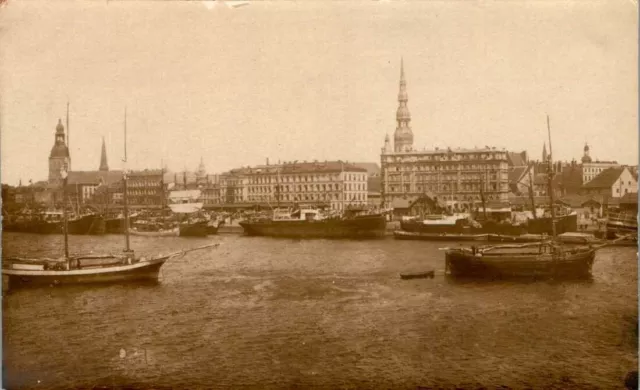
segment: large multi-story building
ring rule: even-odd
[[[271,164],[235,169],[217,176],[209,181],[204,191],[205,205],[255,204],[277,206],[284,206],[296,204],[313,204],[339,210],[356,205],[367,205],[367,170],[350,163],[340,161],[310,162],[294,162]]]
[[[413,135],[410,125],[411,118],[407,105],[408,97],[404,69],[401,63],[400,89],[398,97],[399,105],[396,115],[397,126],[394,136],[394,147],[391,146],[388,134],[381,155],[381,201],[384,207],[394,207],[395,203],[400,203],[426,195],[453,209],[464,210],[480,206],[482,194],[486,201],[508,202],[509,186],[509,152],[491,147],[471,149],[456,149],[414,150],[413,145]]]

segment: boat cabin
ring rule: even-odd
[[[273,221],[308,221],[319,220],[323,219],[323,218],[319,210],[315,209],[298,209],[292,212],[274,212]]]

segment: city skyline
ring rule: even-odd
[[[628,4],[589,3],[451,4],[358,2],[343,4],[252,3],[242,8],[203,7],[201,2],[172,2],[154,7],[142,2],[76,3],[12,2],[0,13],[0,49],[6,61],[0,64],[2,148],[2,183],[16,184],[46,179],[48,159],[59,117],[65,123],[66,104],[70,102],[71,157],[73,170],[98,170],[103,135],[111,170],[122,169],[124,110],[127,106],[129,168],[159,168],[162,160],[174,171],[195,170],[202,158],[210,174],[269,161],[318,160],[379,161],[385,135],[394,136],[401,57],[404,63],[415,148],[467,148],[491,146],[512,151],[527,150],[531,159],[539,159],[546,139],[546,114],[551,116],[554,160],[580,159],[585,141],[589,143],[593,159],[616,160],[623,164],[637,165],[637,15]]]

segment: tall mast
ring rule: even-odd
[[[163,230],[164,228],[165,221],[164,210],[164,197],[165,199],[164,190],[164,163],[162,159],[161,160],[161,180],[160,184],[161,188],[160,187],[161,201],[161,210],[160,208]]]
[[[537,219],[536,212],[535,200],[533,188],[534,183],[532,177],[531,170],[531,166],[529,166],[528,169],[529,183],[528,190],[530,198],[532,208],[533,220]]]
[[[129,225],[128,205],[127,184],[127,152],[127,110],[125,105],[124,118],[124,143],[123,176],[123,208],[125,224],[125,252],[132,252],[130,248]]]
[[[550,122],[549,115],[547,115],[547,123],[549,143],[549,153],[548,176],[548,180],[549,184],[548,187],[550,203],[552,222],[552,233],[553,237],[556,237],[556,225],[555,227],[556,220],[554,200],[553,187],[553,176],[554,176],[552,164],[552,148],[550,126]]]
[[[64,252],[65,260],[67,261],[67,265],[69,265],[68,237],[68,223],[67,210],[66,212],[67,207],[65,199],[67,195],[66,189],[67,185],[67,172],[63,166],[61,173],[62,179],[63,179],[62,183],[63,189],[63,222],[64,244]]]
[[[486,184],[486,167],[484,167],[484,171],[482,175],[482,181],[480,184],[480,193],[481,201],[483,209],[483,217],[486,224],[487,219],[486,206],[484,190],[485,182]]]
[[[67,135],[67,147],[69,151],[71,150],[70,145],[70,137],[69,118],[69,101],[67,101],[66,121]],[[71,159],[69,156],[69,172],[71,169]]]

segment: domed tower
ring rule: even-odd
[[[582,160],[582,163],[591,163],[592,161],[592,160],[589,154],[590,149],[588,145],[588,144],[585,143],[584,150],[584,154],[581,160]]]
[[[70,163],[70,157],[69,150],[65,142],[65,136],[64,127],[60,118],[56,127],[54,147],[52,147],[49,158],[49,171],[48,182],[52,185],[60,185],[62,181],[61,170],[63,167],[68,170]]]
[[[399,105],[396,116],[397,123],[397,127],[394,134],[394,152],[404,152],[412,150],[413,140],[413,134],[410,125],[411,117],[407,106],[408,98],[406,87],[406,83],[403,64],[403,60],[401,60],[401,68],[400,85],[398,97]]]

